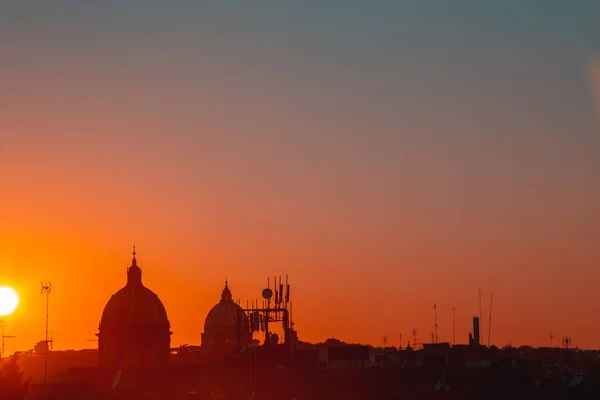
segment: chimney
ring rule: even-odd
[[[473,317],[473,347],[474,345],[476,347],[480,345],[480,322],[479,317]]]

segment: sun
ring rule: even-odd
[[[5,286],[0,286],[0,317],[7,316],[14,312],[19,302],[19,298],[17,292],[13,288]]]

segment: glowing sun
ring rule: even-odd
[[[5,286],[0,286],[0,316],[8,316],[14,312],[19,302],[19,298],[17,292],[13,288]]]

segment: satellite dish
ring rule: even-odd
[[[267,288],[263,290],[262,293],[263,298],[267,299],[267,300],[271,299],[273,295],[273,291],[269,288]]]
[[[120,369],[118,369],[115,373],[112,383],[112,389],[115,389],[119,383],[122,374],[122,370]]]

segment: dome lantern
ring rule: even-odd
[[[229,288],[228,287],[228,282],[226,279],[225,284],[225,286],[222,292],[221,301],[222,302],[232,301],[232,294]]]
[[[132,264],[127,270],[127,283],[128,285],[135,284],[141,285],[142,284],[141,277],[142,272],[141,268],[137,265],[135,245],[133,247],[133,255]]]

